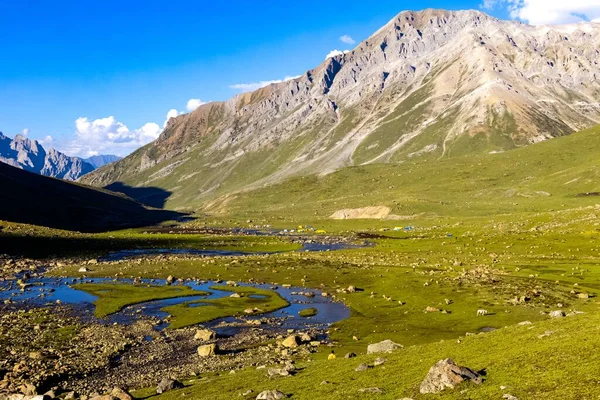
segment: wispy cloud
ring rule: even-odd
[[[597,0],[571,0],[567,1],[563,0],[483,0],[479,7],[489,10],[495,10],[504,9],[508,11],[513,18],[528,22],[533,25],[558,24],[565,24],[585,21],[600,22],[600,2]]]
[[[334,57],[345,54],[350,52],[349,50],[345,50],[343,51],[335,49],[335,50],[330,51],[326,56],[325,59],[331,58]]]
[[[131,129],[121,122],[120,122],[113,116],[92,120],[86,117],[80,117],[75,122],[75,129],[74,138],[61,146],[61,150],[67,154],[87,157],[95,155],[108,153],[120,155],[124,155],[158,138],[162,130],[158,124],[154,123],[147,123],[138,129]]]
[[[244,83],[234,84],[229,86],[231,89],[238,90],[242,92],[249,92],[254,91],[267,86],[273,84],[279,83],[298,78],[300,75],[296,76],[287,76],[282,79],[263,81],[248,83]]]
[[[45,145],[53,145],[61,151],[69,155],[74,155],[82,157],[88,157],[100,154],[112,154],[123,156],[157,139],[167,125],[169,120],[185,113],[174,108],[168,111],[162,124],[149,122],[136,129],[131,129],[125,124],[119,121],[113,116],[96,119],[91,119],[87,117],[80,117],[75,122],[75,131],[70,138],[55,140],[52,136],[47,136],[39,142]],[[187,111],[192,111],[201,105],[206,103],[198,99],[189,99],[186,105]]]
[[[351,36],[347,35],[344,35],[340,37],[339,40],[343,43],[351,45],[355,44],[356,42]]]
[[[200,106],[204,104],[206,104],[207,103],[199,99],[191,99],[187,101],[186,109],[191,112],[192,111],[193,111]]]

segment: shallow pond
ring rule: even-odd
[[[321,292],[310,289],[295,287],[286,288],[263,284],[251,285],[240,283],[240,286],[249,286],[276,291],[280,296],[287,300],[291,305],[273,312],[243,317],[243,320],[269,318],[277,318],[277,322],[271,325],[263,324],[260,328],[277,330],[314,328],[325,329],[331,324],[349,317],[351,312],[345,305],[330,298],[321,296]],[[22,290],[14,280],[0,282],[0,301],[11,299],[15,305],[33,306],[54,305],[59,299],[61,303],[73,306],[74,310],[86,320],[97,320],[93,315],[96,297],[84,291],[73,289],[70,285],[78,283],[110,283],[133,284],[131,279],[94,278],[51,278],[45,277],[27,280],[28,287]],[[208,295],[179,297],[145,302],[126,307],[121,311],[100,320],[105,323],[131,324],[142,317],[153,317],[163,320],[169,315],[162,309],[168,306],[206,299],[213,299],[231,296],[231,292],[212,289],[212,287],[223,283],[200,281],[189,281],[181,284],[197,290],[211,293]],[[223,323],[233,323],[241,319],[234,317],[226,317],[209,322],[202,325],[214,328],[221,335],[233,335],[247,327],[229,326],[218,327]],[[314,308],[318,310],[317,315],[308,318],[300,317],[297,313],[306,308]],[[156,285],[164,284],[164,281],[155,281],[144,279],[140,283]],[[316,296],[309,297],[292,293],[311,292]],[[167,324],[160,324],[157,329],[167,328]],[[201,303],[193,305],[201,307]]]

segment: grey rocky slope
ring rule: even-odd
[[[556,27],[535,27],[513,21],[502,21],[477,11],[426,10],[421,12],[402,12],[352,51],[326,60],[316,68],[295,79],[271,85],[251,93],[240,94],[227,101],[205,104],[189,114],[171,119],[159,139],[122,160],[87,175],[83,182],[101,186],[120,181],[135,186],[157,186],[171,192],[170,205],[178,207],[196,206],[212,197],[280,181],[293,175],[325,174],[345,166],[385,162],[402,162],[413,159],[435,159],[482,152],[499,152],[560,136],[600,123],[600,24],[588,23]]]
[[[85,174],[94,170],[94,166],[77,157],[70,157],[52,148],[46,151],[36,140],[32,140],[22,135],[16,135],[13,140],[5,136],[0,132],[0,161],[15,167],[46,176],[59,178],[67,180],[75,180]]]

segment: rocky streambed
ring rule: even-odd
[[[114,387],[131,388],[153,386],[166,376],[187,377],[215,371],[232,371],[249,366],[285,365],[328,344],[327,335],[330,324],[349,317],[349,309],[319,291],[304,288],[255,284],[251,286],[276,292],[290,304],[273,312],[219,318],[203,324],[180,329],[169,329],[169,316],[164,307],[198,300],[230,297],[233,293],[213,288],[221,282],[183,280],[173,284],[207,292],[197,297],[178,297],[134,304],[104,318],[94,316],[96,296],[74,288],[75,284],[166,285],[166,281],[98,278],[46,277],[43,272],[45,268],[58,265],[56,261],[43,263],[21,260],[7,263],[10,267],[0,279],[0,395],[11,393],[34,394],[51,390],[55,393],[70,391],[83,395],[108,392]],[[198,340],[197,329],[207,329],[214,333],[209,340]],[[309,308],[317,311],[309,317],[300,317],[299,312]],[[140,251],[121,254],[115,259],[140,256]],[[199,347],[212,346],[208,355],[200,354]],[[234,285],[249,286],[245,283],[227,282]],[[324,251],[323,247],[315,247],[312,251]],[[293,345],[288,338],[294,336]]]

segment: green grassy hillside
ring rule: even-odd
[[[295,178],[284,183],[226,197],[206,209],[242,218],[252,217],[256,220],[287,221],[312,221],[325,219],[338,209],[383,205],[392,208],[392,213],[407,219],[437,218],[445,216],[462,217],[521,212],[549,211],[597,204],[600,190],[600,126],[571,135],[501,153],[465,156],[443,159],[350,167],[323,177],[314,176]]]

